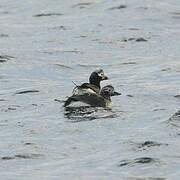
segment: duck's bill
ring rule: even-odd
[[[122,93],[117,92],[113,92],[112,96],[122,95],[120,94]]]
[[[102,75],[102,80],[107,80],[108,78],[108,77],[104,75],[103,77]]]

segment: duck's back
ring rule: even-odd
[[[100,88],[95,85],[88,83],[84,83],[80,86],[78,86],[74,88],[73,93],[74,94],[78,94],[78,92],[81,93],[81,91],[89,93],[94,93],[99,94],[100,90]]]
[[[97,94],[87,93],[86,93],[79,95],[74,95],[70,97],[72,98],[76,101],[80,101],[90,105],[92,106],[101,107],[108,107],[110,105],[110,101],[109,101],[105,99],[101,96]]]

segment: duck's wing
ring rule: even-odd
[[[65,101],[64,107],[68,106],[69,105],[73,102],[75,102],[79,101],[90,105],[96,107],[106,107],[106,103],[105,99],[101,96],[97,94],[93,93],[85,93],[83,94],[74,94]]]
[[[91,94],[88,93],[84,94],[84,95],[80,97],[82,102],[83,102],[95,107],[105,107],[106,105],[105,99],[101,96],[98,94]]]
[[[94,97],[95,94],[95,96],[99,94],[100,90],[98,87],[92,84],[88,83],[83,83],[82,85],[78,86],[76,86],[73,90],[72,94],[73,94],[72,96],[68,97],[69,98],[65,101],[64,106],[65,107],[69,105],[73,102],[78,101],[84,102],[88,104],[90,104],[89,101],[90,101],[89,99]]]

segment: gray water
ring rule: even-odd
[[[91,0],[87,1],[73,0],[39,0],[23,1],[1,0],[0,5],[0,128],[0,177],[4,180],[21,180],[40,179],[47,180],[72,179],[99,180],[106,179],[151,180],[179,180],[180,174],[180,113],[177,113],[180,108],[180,86],[179,82],[180,70],[180,0],[133,0],[129,1],[111,0]],[[87,81],[90,74],[95,68],[102,68],[110,80],[102,82],[102,86],[110,83],[123,95],[112,98],[113,104],[112,111],[101,108],[78,107],[73,109],[64,109],[62,101],[70,95],[74,87],[73,80],[77,85]]]

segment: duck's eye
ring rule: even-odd
[[[104,75],[104,73],[99,73],[98,75],[99,77],[103,77]]]

